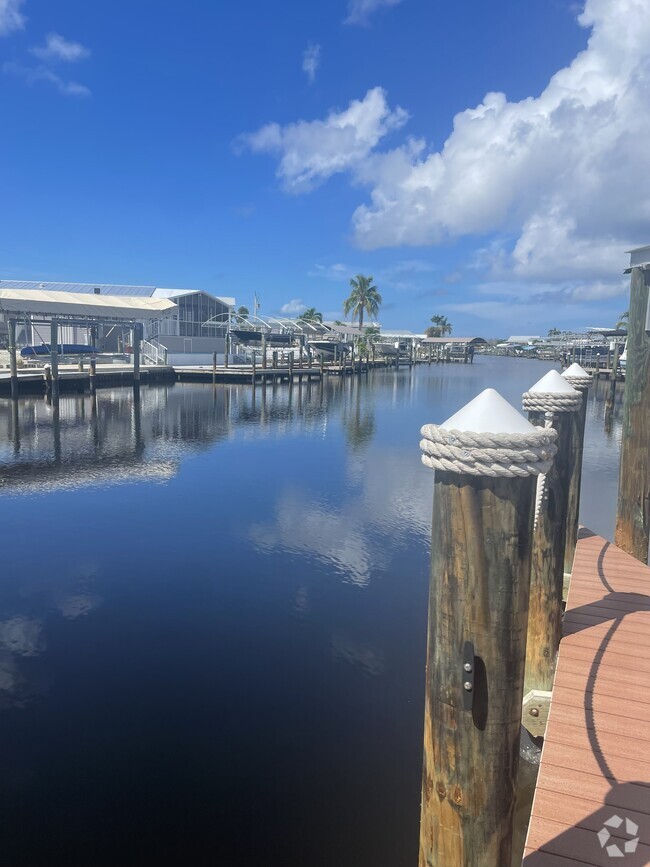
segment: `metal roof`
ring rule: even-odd
[[[445,337],[427,337],[422,342],[426,344],[461,344],[484,343],[486,342],[484,338],[478,337],[452,337],[449,336]]]
[[[15,313],[23,315],[70,316],[82,318],[102,317],[116,319],[133,320],[156,319],[176,309],[176,304],[171,300],[134,297],[89,294],[35,289],[23,290],[2,288],[0,283],[0,313]]]
[[[209,296],[229,306],[234,306],[235,298],[217,296],[205,290],[189,289],[173,289],[142,285],[128,285],[89,283],[55,282],[8,280],[0,280],[0,289],[33,290],[68,292],[79,294],[95,294],[95,289],[99,288],[101,295],[137,297],[164,298],[171,298],[191,294],[201,293]]]
[[[96,288],[100,289],[101,294],[135,297],[151,297],[155,291],[155,286],[130,286],[110,284],[88,283],[54,282],[7,280],[0,280],[0,289],[33,290],[39,290],[66,292],[72,292],[78,294],[93,294]]]
[[[235,297],[217,296],[212,293],[205,290],[189,289],[170,289],[158,287],[152,292],[152,297],[161,298],[175,298],[188,295],[197,294],[202,294],[221,302],[227,306],[235,306]]]

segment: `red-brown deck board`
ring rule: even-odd
[[[524,867],[608,867],[618,863],[625,867],[639,867],[650,863],[650,569],[600,537],[582,530],[576,550],[551,705],[523,861]],[[598,832],[614,814],[638,824],[639,842],[635,851],[612,858],[599,843]],[[612,836],[607,845],[615,842],[622,852],[627,838],[624,823],[620,830],[609,828]]]

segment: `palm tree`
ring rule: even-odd
[[[343,308],[344,315],[352,314],[352,321],[359,319],[359,330],[363,330],[364,313],[373,318],[377,318],[382,299],[377,287],[373,285],[373,276],[367,277],[363,275],[358,275],[350,280],[351,293],[344,303]]]
[[[629,310],[620,315],[619,321],[616,324],[616,329],[624,328],[628,329],[629,319]]]
[[[323,322],[323,314],[317,310],[313,306],[302,313],[300,317],[303,321],[312,322]]]
[[[446,317],[441,315],[436,315],[431,318],[431,322],[434,323],[434,327],[427,330],[434,332],[430,336],[434,336],[441,337],[452,333],[452,327]]]

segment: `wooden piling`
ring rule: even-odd
[[[562,611],[565,563],[566,526],[571,469],[569,459],[571,454],[572,416],[580,411],[583,397],[554,369],[548,373],[523,396],[523,405],[533,426],[544,427],[547,420],[557,433],[558,451],[547,475],[538,477],[535,523],[533,537],[524,688],[525,695],[532,691],[551,691],[553,683],[556,657],[562,633]],[[524,717],[523,724],[527,729],[531,722]]]
[[[17,352],[16,341],[16,320],[10,318],[7,323],[8,327],[8,348],[10,359],[10,379],[11,395],[12,399],[16,399],[18,395]]]
[[[423,428],[423,461],[436,469],[434,489],[425,710],[424,758],[419,867],[503,867],[510,866],[522,703],[534,509],[535,477],[474,475],[441,469],[427,459],[427,427]],[[478,405],[487,403],[496,428],[505,435],[491,434],[490,438],[506,444],[516,432],[543,442],[542,435],[490,388],[441,426],[444,430],[444,454],[454,449],[464,462],[471,440],[463,442],[462,430],[488,430],[479,419]]]
[[[648,563],[648,547],[650,540],[650,448],[648,439],[650,430],[650,334],[647,329],[650,324],[645,318],[649,316],[650,270],[634,266],[632,270],[627,347],[627,356],[623,410],[623,427],[616,530],[615,541],[618,546],[642,562]]]
[[[213,387],[216,383],[216,378],[217,358],[217,354],[215,350],[212,359],[212,381]]]
[[[587,372],[578,364],[574,363],[561,374],[569,383],[582,394],[582,403],[579,411],[571,414],[571,425],[570,448],[568,459],[571,472],[568,495],[565,543],[564,570],[566,574],[570,574],[572,570],[578,533],[580,505],[580,491],[581,485],[588,388],[591,378]]]
[[[253,348],[252,355],[252,384],[255,385],[256,381],[256,356],[255,351]]]
[[[89,385],[91,394],[95,394],[96,390],[96,368],[97,364],[96,357],[92,356],[89,363]]]
[[[50,353],[51,375],[51,380],[52,396],[58,398],[59,390],[59,378],[58,355],[58,320],[52,319],[50,326]]]
[[[224,367],[227,369],[229,368],[229,361],[230,347],[231,341],[229,332],[227,333],[225,339]]]
[[[137,322],[132,329],[133,357],[133,378],[134,386],[139,386],[140,380],[140,364],[141,346],[142,326]]]
[[[267,369],[267,338],[265,333],[262,333],[261,343],[262,361],[262,368],[263,370]]]
[[[594,376],[595,380],[599,380],[600,376],[600,354],[596,354],[596,363]]]

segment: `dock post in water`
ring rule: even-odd
[[[59,379],[58,356],[58,320],[52,318],[50,328],[50,360],[51,368],[52,390],[52,398],[58,398],[59,392]]]
[[[95,394],[96,390],[96,368],[97,364],[96,357],[92,356],[89,363],[89,386],[91,394]]]
[[[536,429],[493,389],[487,389],[443,424],[422,427],[422,463],[435,470],[425,707],[424,755],[419,860],[420,867],[505,867],[511,863],[513,825],[523,691],[536,475],[547,472],[555,452],[556,431]]]
[[[623,407],[623,429],[615,542],[622,549],[644,563],[648,563],[648,547],[650,539],[650,383],[650,271],[647,266],[632,268],[625,383]]]
[[[551,370],[523,395],[523,407],[528,413],[529,421],[537,427],[551,426],[557,433],[557,454],[547,474],[538,476],[531,570],[524,690],[525,695],[534,690],[550,692],[553,684],[556,657],[562,633],[562,613],[567,510],[571,471],[569,463],[571,452],[572,416],[580,412],[582,405],[582,395],[556,370]],[[528,729],[533,721],[524,716],[523,725]]]
[[[262,364],[262,368],[264,371],[267,367],[267,340],[266,333],[263,331],[261,339]]]
[[[11,395],[12,399],[16,399],[18,395],[17,353],[16,340],[16,319],[9,319],[7,324],[8,326],[8,347],[10,359],[10,365]]]
[[[212,359],[212,381],[213,387],[216,383],[216,376],[217,358],[217,354],[215,350]]]
[[[568,457],[571,474],[568,496],[564,565],[564,570],[567,575],[571,575],[578,534],[581,484],[588,390],[592,382],[592,376],[578,364],[574,363],[561,373],[567,382],[582,394],[582,404],[580,410],[572,415],[571,451]]]
[[[255,385],[256,381],[256,356],[255,349],[253,349],[252,354],[252,384]]]
[[[231,334],[227,333],[225,339],[224,367],[228,370],[229,364],[230,342],[230,335]]]
[[[142,327],[140,323],[136,323],[133,327],[132,331],[133,351],[133,381],[136,388],[140,383],[140,363],[141,347]]]

